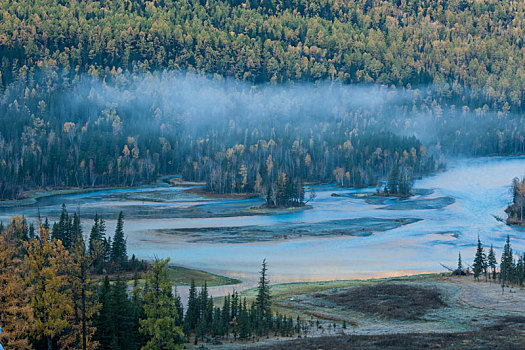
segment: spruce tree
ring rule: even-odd
[[[108,276],[106,274],[98,295],[98,302],[100,306],[99,312],[95,318],[94,323],[96,330],[94,338],[98,342],[101,349],[109,349],[114,334],[113,325],[111,303],[111,288]]]
[[[249,337],[250,335],[250,319],[248,310],[247,305],[246,298],[244,298],[243,301],[241,308],[239,319],[239,336],[241,339],[245,339]]]
[[[108,250],[109,252],[108,243],[105,237],[105,224],[103,218],[98,216],[98,214],[95,214],[93,226],[92,226],[89,238],[89,251],[92,261],[94,271],[99,274],[103,273],[104,268],[107,258]]]
[[[512,249],[510,243],[510,237],[511,236],[507,235],[506,243],[504,246],[503,255],[502,253],[501,261],[500,272],[502,276],[502,288],[509,280],[512,275],[513,271],[513,254]]]
[[[228,337],[230,321],[231,321],[230,306],[230,295],[228,294],[224,299],[223,306],[221,312],[221,316],[222,322],[221,327],[222,325],[222,333]]]
[[[135,333],[139,330],[133,327],[134,313],[133,307],[127,293],[127,284],[122,280],[120,276],[117,276],[117,279],[111,287],[110,302],[110,312],[112,323],[113,334],[112,335],[112,343],[117,345],[119,349],[138,349],[138,346],[134,342]]]
[[[491,245],[487,259],[487,263],[488,267],[490,267],[492,271],[492,279],[495,280],[496,278],[496,271],[497,261],[495,253],[492,245]]]
[[[72,219],[70,218],[67,210],[65,204],[62,204],[62,208],[60,216],[58,223],[54,223],[52,231],[51,236],[54,239],[60,240],[65,248],[68,249],[71,247],[72,241],[72,230],[73,226]]]
[[[71,237],[70,236],[71,241],[71,245],[72,247],[75,242],[75,240],[79,237],[83,239],[82,234],[82,229],[80,219],[80,215],[75,212],[73,216],[72,222]]]
[[[455,272],[456,275],[463,275],[463,266],[462,261],[461,254],[459,251],[458,257],[458,261],[457,268]]]
[[[525,264],[524,265],[523,257],[521,254],[518,259],[518,263],[516,265],[516,283],[521,287],[523,284],[523,280],[524,274],[523,272]]]
[[[262,326],[261,330],[263,334],[267,334],[268,330],[268,322],[271,317],[271,297],[270,292],[269,281],[267,277],[267,264],[265,258],[262,263],[262,267],[260,272],[260,276],[259,283],[257,289],[257,295],[255,303],[256,303],[257,321]]]
[[[195,331],[199,321],[200,317],[200,306],[195,285],[195,281],[192,279],[190,287],[187,307],[186,316],[184,320],[184,333],[188,334],[193,331]]]
[[[388,176],[388,179],[385,191],[388,194],[398,194],[399,190],[399,167],[397,163],[395,163],[390,172]]]
[[[477,248],[475,258],[473,264],[474,275],[475,279],[479,281],[479,277],[483,272],[485,269],[485,263],[486,259],[484,251],[480,240],[478,235],[478,237]]]
[[[169,258],[164,260],[157,259],[153,262],[151,271],[146,275],[148,288],[144,288],[142,297],[144,305],[144,317],[140,322],[140,332],[149,339],[143,349],[159,350],[168,349],[182,349],[183,335],[182,329],[177,324],[177,319],[179,315],[176,298],[173,292],[173,286],[168,277],[167,265],[169,262]]]
[[[71,260],[69,280],[74,310],[74,317],[70,319],[70,325],[72,329],[72,333],[68,338],[68,343],[63,343],[64,346],[70,345],[71,346],[75,345],[84,350],[93,349],[97,346],[92,340],[95,329],[92,325],[93,317],[97,310],[97,304],[94,295],[94,288],[93,283],[90,277],[90,269],[92,260],[87,251],[82,235],[75,234],[73,244],[70,251]]]
[[[125,268],[127,261],[126,240],[125,240],[123,228],[124,223],[124,219],[123,212],[121,211],[118,218],[115,232],[111,249],[111,260],[119,270]]]
[[[91,252],[95,249],[94,244],[95,246],[96,242],[101,242],[101,238],[99,226],[99,221],[98,214],[96,213],[94,218],[94,222],[92,227],[91,230],[89,238],[89,251]]]

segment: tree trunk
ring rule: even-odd
[[[86,318],[86,301],[85,284],[84,286],[85,281],[83,279],[82,283],[81,300],[82,306],[81,304],[82,311],[81,309],[82,315],[82,349],[85,350],[87,349],[87,339]]]
[[[52,340],[51,336],[47,336],[47,346],[48,350],[53,350],[53,347]]]

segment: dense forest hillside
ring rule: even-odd
[[[347,1],[327,0],[263,0],[259,1],[177,0],[134,1],[116,0],[87,1],[22,0],[18,1],[3,1],[0,5],[0,48],[2,81],[4,85],[42,65],[55,66],[73,73],[86,72],[93,76],[104,77],[112,68],[133,71],[149,71],[163,68],[195,70],[219,74],[253,82],[337,79],[346,83],[376,83],[400,86],[448,83],[450,92],[460,95],[464,87],[476,91],[473,98],[487,101],[489,107],[521,109],[525,87],[525,58],[523,54],[525,4],[519,1],[431,0],[351,0]]]
[[[341,186],[362,186],[373,185],[385,178],[395,164],[409,170],[411,175],[422,175],[436,170],[438,165],[422,144],[414,136],[400,136],[378,127],[368,126],[370,116],[376,113],[373,104],[361,112],[345,104],[345,110],[338,111],[334,101],[323,102],[332,94],[354,101],[364,93],[350,92],[343,88],[325,86],[316,90],[262,88],[255,92],[247,85],[234,82],[215,82],[201,77],[163,74],[158,78],[142,76],[128,77],[131,81],[118,86],[103,84],[91,79],[74,84],[74,88],[64,88],[60,79],[50,71],[30,82],[33,86],[18,84],[6,89],[0,109],[5,122],[0,125],[1,197],[16,198],[20,191],[38,187],[79,187],[103,185],[136,185],[142,182],[153,182],[159,175],[177,173],[189,180],[207,181],[207,190],[220,193],[247,192],[264,194],[275,193],[278,181],[338,182]],[[371,90],[363,90],[367,94],[379,94]]]
[[[130,185],[154,181],[158,175],[179,173],[187,180],[206,181],[208,190],[220,193],[244,192],[275,193],[279,181],[300,186],[305,182],[335,182],[342,186],[373,186],[386,179],[394,166],[412,178],[437,170],[445,153],[477,155],[525,153],[525,137],[521,112],[525,79],[524,56],[522,50],[523,4],[519,2],[437,1],[217,1],[5,1],[0,4],[0,199],[17,198],[30,189],[52,187]]]

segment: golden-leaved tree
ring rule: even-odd
[[[0,230],[0,325],[2,328],[0,335],[0,343],[7,349],[17,349],[22,350],[31,348],[29,342],[29,328],[32,321],[32,310],[29,304],[29,295],[23,281],[23,246],[20,244],[24,236],[26,229],[26,225],[23,219],[17,215],[10,222],[5,230]]]
[[[30,304],[33,310],[33,318],[30,331],[35,339],[47,341],[48,350],[52,350],[58,342],[63,332],[68,326],[68,321],[73,313],[71,292],[68,286],[68,278],[66,269],[70,266],[71,258],[68,252],[63,246],[60,240],[51,239],[49,230],[40,224],[38,237],[29,241],[26,246],[25,268],[27,273],[26,282],[30,292]]]

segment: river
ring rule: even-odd
[[[493,244],[499,255],[507,235],[511,235],[511,242],[515,251],[525,252],[525,231],[507,226],[493,216],[505,217],[504,209],[511,199],[509,191],[512,177],[525,175],[525,157],[520,157],[468,159],[449,161],[447,170],[417,181],[414,188],[428,190],[419,192],[411,201],[365,199],[357,197],[375,189],[342,189],[331,186],[316,186],[317,197],[311,202],[311,210],[246,215],[250,207],[260,204],[261,200],[217,200],[183,192],[184,187],[147,187],[136,189],[118,189],[42,197],[29,203],[0,207],[0,220],[7,222],[11,216],[18,213],[33,221],[39,214],[52,220],[58,219],[62,203],[66,204],[70,212],[80,210],[84,230],[88,232],[95,211],[107,219],[108,232],[112,233],[118,212],[124,211],[129,256],[134,253],[138,258],[171,257],[171,263],[241,278],[246,286],[255,284],[262,259],[268,259],[271,282],[283,282],[378,277],[443,271],[441,264],[455,266],[460,251],[466,263],[471,263],[478,235],[484,244]],[[367,234],[346,235],[342,234],[315,235],[324,229],[323,224],[332,227],[335,221],[352,219],[363,220],[382,219],[395,220],[400,218],[418,219],[413,222],[393,228],[375,230],[373,226]],[[271,231],[270,239],[260,242],[253,233],[248,240],[222,240],[233,227],[247,235],[255,227]],[[296,236],[271,236],[284,228],[307,233]],[[180,234],[180,229],[199,229],[197,235]],[[210,230],[229,226],[226,232],[210,234]],[[436,202],[443,208],[431,209]]]

